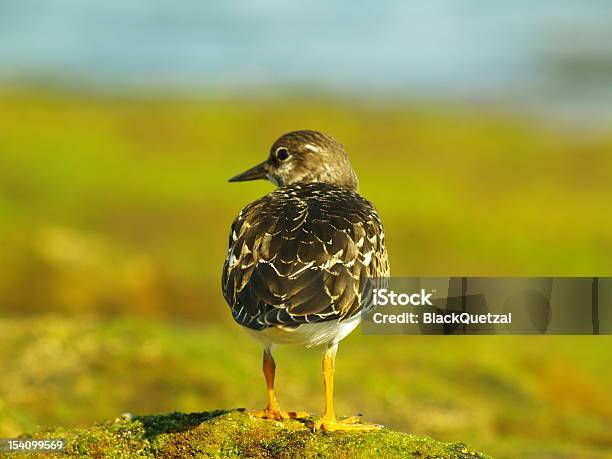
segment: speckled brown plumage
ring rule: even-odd
[[[325,183],[307,183],[281,187],[244,208],[233,223],[230,237],[228,254],[223,271],[223,293],[232,310],[233,318],[243,326],[254,329],[283,325],[292,325],[350,318],[360,311],[361,299],[371,286],[367,278],[374,276],[386,276],[389,272],[382,225],[374,207],[357,193]]]

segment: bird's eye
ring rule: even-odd
[[[288,159],[289,157],[289,153],[288,149],[284,147],[281,147],[276,150],[276,156],[279,161],[284,161]]]

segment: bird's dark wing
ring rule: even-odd
[[[351,317],[360,311],[362,295],[367,294],[371,286],[367,279],[372,276],[387,277],[389,269],[382,225],[374,207],[359,195],[350,191],[323,184],[309,184],[280,188],[247,206],[238,216],[232,225],[228,255],[224,266],[222,281],[223,292],[236,321],[249,328],[258,329],[281,325],[289,326],[329,320],[341,320]]]

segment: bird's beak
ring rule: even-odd
[[[242,173],[235,176],[229,179],[229,182],[233,182],[248,181],[260,179],[266,179],[268,172],[268,165],[266,160]]]

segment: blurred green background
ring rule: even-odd
[[[573,59],[571,86],[556,86],[568,99],[550,96],[531,106],[533,86],[513,93],[518,77],[499,82],[499,97],[478,99],[491,82],[458,72],[459,86],[472,85],[473,95],[459,94],[451,77],[421,92],[422,82],[368,53],[343,63],[349,68],[374,62],[397,79],[382,82],[366,70],[360,79],[332,72],[328,82],[324,72],[296,76],[284,69],[278,79],[272,78],[285,49],[275,49],[276,37],[260,17],[243,36],[191,37],[192,43],[242,51],[248,64],[238,68],[232,53],[207,68],[174,65],[164,74],[166,52],[181,51],[184,63],[199,52],[179,40],[168,51],[158,43],[189,27],[189,14],[200,30],[257,13],[209,9],[202,18],[184,6],[165,20],[163,8],[151,19],[119,5],[98,15],[51,8],[37,13],[50,44],[41,49],[23,38],[33,21],[27,2],[5,2],[0,36],[14,40],[0,47],[0,187],[0,437],[14,436],[38,425],[83,426],[127,412],[201,411],[224,407],[261,407],[265,398],[258,345],[233,323],[219,288],[230,222],[245,204],[273,189],[270,183],[227,184],[226,179],[264,159],[273,140],[286,131],[306,128],[326,131],[343,142],[360,177],[362,193],[376,205],[385,224],[392,274],[400,276],[575,276],[612,275],[612,122],[598,96],[585,117],[585,103],[608,70]],[[605,458],[612,448],[612,376],[609,337],[370,337],[356,331],[339,347],[336,406],[341,414],[364,413],[368,420],[442,440],[460,440],[500,458]],[[319,349],[282,348],[277,351],[279,400],[285,408],[320,412],[323,404]],[[76,36],[88,28],[76,19],[84,17],[97,24],[113,16],[134,17],[163,29],[148,51],[111,41],[100,49],[104,34],[76,44],[61,37],[63,20],[78,24]],[[297,68],[320,58],[299,47],[305,33],[299,26],[290,41],[301,52],[285,58]],[[348,41],[352,28],[336,31],[343,40],[331,41],[327,57],[342,59],[342,52],[364,44]],[[442,14],[453,5],[442,1],[438,12],[457,36],[469,36],[469,9],[457,17],[462,29]],[[530,13],[518,9],[519,27],[542,29],[537,10]],[[307,16],[306,27],[333,28],[335,15],[325,23]],[[134,43],[148,43],[146,30],[135,29]],[[353,19],[358,26],[370,11],[356,9]],[[492,22],[504,17],[504,10],[479,19]],[[504,56],[501,42],[482,43]],[[509,57],[497,69],[521,67]],[[466,45],[486,65],[496,63]],[[594,60],[595,53],[576,49],[577,55]],[[126,33],[127,24],[113,23],[119,35]],[[440,75],[446,67],[431,65],[430,74]],[[249,34],[263,38],[249,49]],[[597,21],[587,14],[579,17],[587,25]],[[242,77],[229,80],[219,68]],[[558,118],[560,101],[569,115]],[[533,42],[526,42],[521,52],[534,49]],[[449,45],[447,55],[463,51]],[[87,59],[74,49],[88,49]],[[105,74],[104,62],[115,64]],[[392,92],[378,95],[388,84]]]

